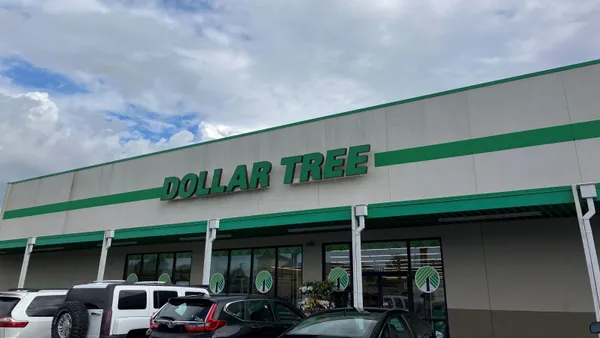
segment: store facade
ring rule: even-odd
[[[201,284],[203,277],[204,241],[208,220],[219,219],[220,227],[213,245],[210,275],[217,277],[219,292],[264,293],[300,302],[299,289],[304,282],[329,279],[335,269],[339,288],[334,297],[338,305],[352,304],[352,257],[350,228],[352,205],[365,204],[369,207],[361,244],[363,300],[365,306],[409,308],[451,337],[587,337],[587,326],[595,316],[572,185],[600,182],[600,112],[597,101],[600,84],[600,62],[596,61],[364,109],[234,137],[8,184],[0,226],[0,289],[16,287],[27,239],[36,237],[25,284],[29,287],[63,287],[96,279],[104,230],[115,230],[113,244],[108,253],[104,279],[158,280],[164,275],[177,284]],[[423,280],[417,271],[424,266],[435,273]]]

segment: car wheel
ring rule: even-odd
[[[85,338],[88,330],[89,322],[88,314],[86,306],[80,302],[67,302],[58,309],[53,318],[51,330],[51,334],[52,338]]]

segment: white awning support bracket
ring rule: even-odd
[[[593,233],[591,226],[591,218],[596,214],[595,201],[597,194],[595,183],[579,184],[579,192],[576,185],[573,185],[572,188],[581,235],[590,283],[596,318],[596,321],[600,321],[600,267],[598,261]],[[588,210],[584,215],[582,212],[579,193],[580,192],[582,198],[586,200]]]
[[[108,252],[112,245],[112,242],[114,238],[115,232],[114,230],[105,230],[104,235],[101,251],[97,277],[95,280],[100,281],[104,280],[105,269],[108,255]]]
[[[217,236],[217,230],[219,229],[220,221],[219,219],[211,219],[207,221],[206,237],[205,244],[204,261],[202,279],[202,285],[208,285],[210,280],[211,265],[212,257],[212,247],[213,243]]]
[[[36,242],[36,237],[31,237],[29,238],[28,238],[24,254],[22,265],[18,282],[17,288],[21,289],[24,288],[26,276],[27,274],[30,257]]]
[[[368,207],[364,204],[359,205],[353,205],[351,213],[352,217],[351,221],[352,233],[352,268],[353,290],[353,307],[359,311],[363,311],[363,298],[362,257],[361,232],[365,229],[366,218],[368,214]]]

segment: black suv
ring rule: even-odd
[[[214,295],[210,296],[190,296],[170,298],[168,302],[151,318],[148,333],[149,337],[158,338],[226,337],[235,338],[275,338],[305,317],[303,313],[289,302],[280,298],[255,295]]]

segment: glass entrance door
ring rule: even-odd
[[[406,309],[418,315],[448,337],[447,322],[447,314],[445,296],[445,280],[440,241],[436,239],[419,240],[376,242],[362,242],[363,303],[364,307],[380,307]],[[325,279],[332,268],[341,267],[346,270],[351,281],[352,262],[349,242],[324,245],[324,275]],[[435,269],[440,276],[434,292],[425,292],[416,285],[415,275],[420,267],[427,267]],[[334,296],[336,307],[352,305],[352,286],[351,282],[343,292],[336,292]]]
[[[363,275],[363,307],[378,307],[402,309],[408,309],[408,292],[406,286],[406,276],[402,276],[396,273],[389,273],[367,272]]]

